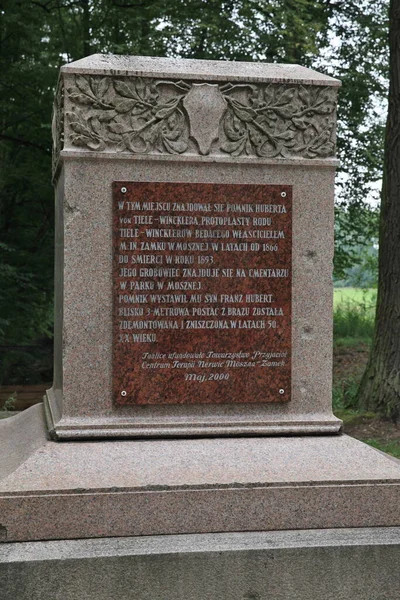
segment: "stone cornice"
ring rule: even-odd
[[[286,83],[269,81],[253,83],[248,82],[159,78],[114,74],[105,75],[73,73],[65,67],[56,97],[53,123],[54,145],[54,163],[56,168],[61,150],[78,150],[90,153],[99,152],[146,156],[159,155],[224,157],[229,160],[248,157],[254,161],[280,158],[289,159],[332,159],[335,155],[335,143],[337,87],[322,78],[321,85],[309,84],[303,81]]]

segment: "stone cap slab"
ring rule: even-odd
[[[210,559],[215,561],[217,553],[233,552],[246,553],[250,551],[293,550],[323,548],[358,548],[399,546],[400,529],[396,527],[324,529],[266,532],[197,534],[157,536],[124,537],[36,542],[27,542],[0,546],[0,564],[12,565],[43,561],[49,570],[55,561],[64,562],[68,559],[114,559],[118,557],[151,557],[155,556],[170,557],[176,560],[177,556],[184,554],[189,556],[201,553],[210,553]]]
[[[182,599],[199,600],[219,599],[240,600],[255,599],[270,600],[397,600],[400,596],[400,580],[397,567],[400,561],[400,528],[370,528],[355,529],[272,532],[226,533],[70,540],[9,544],[0,547],[0,574],[2,598],[10,600],[128,600]]]
[[[337,87],[341,85],[339,80],[311,69],[295,64],[241,62],[172,58],[165,58],[145,56],[127,56],[108,54],[95,54],[63,66],[60,72],[65,73],[106,75],[106,74],[127,76],[189,78],[193,80],[228,80],[252,82],[268,81],[277,83],[281,82],[314,85],[323,85]]]

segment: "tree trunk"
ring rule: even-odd
[[[389,11],[390,81],[388,115],[386,131],[384,169],[380,223],[379,244],[379,278],[375,333],[368,364],[360,385],[359,394],[360,404],[372,411],[388,416],[397,421],[400,416],[400,0],[391,0]]]

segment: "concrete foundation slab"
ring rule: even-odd
[[[400,559],[400,528],[395,528],[356,529],[188,535],[139,538],[124,538],[7,544],[0,547],[0,596],[2,600],[154,600],[348,600],[397,600],[400,596],[400,580],[398,566]]]

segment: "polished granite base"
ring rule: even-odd
[[[220,438],[131,441],[56,442],[47,440],[42,406],[37,406],[0,423],[1,454],[11,459],[2,462],[0,476],[1,541],[17,541],[222,532],[400,526],[400,462],[346,435],[282,437]]]

